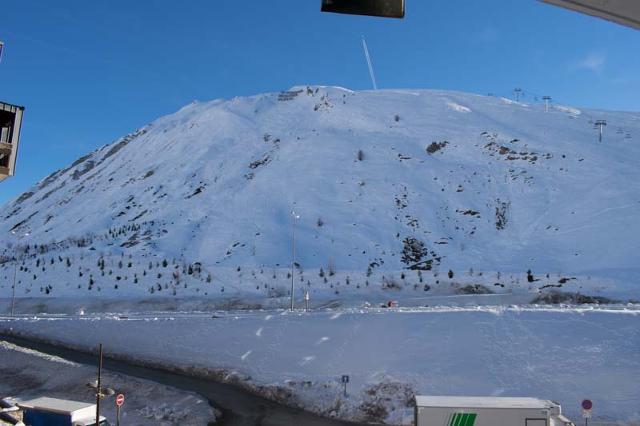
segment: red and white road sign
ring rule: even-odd
[[[122,394],[118,394],[116,397],[115,402],[118,407],[122,406],[124,404],[125,396]]]
[[[593,404],[591,400],[586,399],[581,402],[582,412],[583,418],[587,419],[591,418]]]

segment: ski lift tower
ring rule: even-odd
[[[514,92],[516,98],[516,102],[519,102],[520,98],[521,94],[522,96],[523,90],[520,88],[516,88],[515,87]]]
[[[602,142],[603,134],[603,129],[607,124],[606,120],[598,120],[595,122],[595,126],[599,128],[599,142]]]

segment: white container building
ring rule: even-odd
[[[572,422],[562,415],[560,405],[552,401],[533,398],[507,397],[471,397],[449,396],[416,396],[414,422],[415,426],[575,426]]]

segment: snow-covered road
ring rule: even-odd
[[[91,402],[93,397],[83,384],[95,380],[95,368],[34,350],[0,339],[0,397],[18,397],[24,400],[45,396]],[[216,417],[208,401],[199,395],[156,383],[151,381],[109,371],[103,373],[103,383],[126,395],[126,403],[122,408],[121,416],[123,423],[144,426],[167,426],[178,425],[201,426],[214,421]],[[115,407],[113,398],[108,398],[102,406],[102,414],[112,421],[115,419]]]
[[[172,367],[183,367],[193,373],[217,370],[218,376],[246,387],[273,386],[259,391],[323,414],[366,421],[376,414],[391,423],[401,423],[408,397],[414,392],[424,394],[533,396],[557,400],[570,417],[579,418],[579,400],[590,397],[595,403],[594,421],[640,421],[640,309],[631,305],[593,308],[571,307],[483,307],[474,308],[452,307],[394,310],[360,310],[322,311],[310,313],[279,311],[196,313],[107,314],[92,316],[37,316],[0,319],[1,329],[89,348],[101,341],[112,352]],[[344,374],[350,375],[348,397],[342,397],[339,379]]]

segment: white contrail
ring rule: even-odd
[[[368,66],[370,75],[372,82],[374,90],[378,90],[377,85],[375,77],[371,60],[366,42],[366,41],[363,35],[362,40],[364,51]]]

